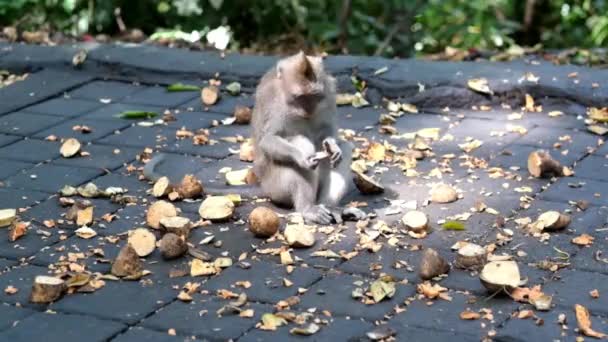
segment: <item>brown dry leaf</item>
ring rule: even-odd
[[[595,289],[589,292],[589,293],[592,298],[596,299],[600,297],[600,295],[599,290]]]
[[[439,285],[440,284],[431,284],[431,283],[427,281],[423,283],[418,285],[417,286],[417,292],[423,295],[427,298],[432,299],[439,297],[442,292],[446,292],[448,289]]]
[[[378,162],[384,160],[386,156],[386,149],[384,145],[380,143],[376,142],[373,142],[369,147],[367,151],[367,157],[369,160]]]
[[[533,97],[529,94],[525,94],[525,107],[526,111],[533,112],[535,111],[535,102]]]
[[[102,215],[101,219],[102,219],[108,223],[113,221],[116,217],[116,215],[109,213],[105,213],[107,214]]]
[[[8,285],[3,292],[9,295],[11,295],[15,294],[20,290],[12,285]]]
[[[9,232],[9,241],[13,242],[24,236],[27,232],[27,229],[30,224],[29,222],[15,222]]]
[[[521,319],[525,319],[529,318],[534,317],[534,312],[531,310],[522,310],[517,314],[517,318]]]
[[[190,138],[194,136],[194,134],[193,132],[186,129],[187,128],[182,127],[182,128],[176,131],[176,139],[181,139]]]
[[[44,226],[48,228],[52,228],[56,226],[56,224],[54,220],[44,220],[43,223]]]
[[[84,209],[79,210],[77,211],[76,224],[79,226],[90,225],[93,221],[93,212],[94,208],[95,207],[91,206]]]
[[[239,313],[239,317],[246,318],[251,318],[253,317],[255,312],[254,311],[253,309],[248,309],[244,310]]]
[[[572,239],[572,243],[573,243],[580,246],[588,246],[592,244],[595,238],[594,237],[587,234],[583,234],[579,236]]]
[[[220,289],[218,290],[217,291],[217,296],[218,296],[224,299],[229,299],[238,298],[239,296],[239,295],[229,290],[224,289]]]
[[[478,313],[473,311],[468,310],[466,310],[460,313],[460,319],[465,320],[475,320],[480,318],[482,316]]]
[[[590,314],[587,308],[579,304],[575,304],[574,309],[575,309],[576,317],[579,329],[584,335],[600,339],[608,337],[606,334],[594,331],[591,327],[591,323]]]
[[[250,288],[252,285],[253,284],[249,281],[238,281],[234,283],[236,284],[234,285],[242,287],[246,289]]]

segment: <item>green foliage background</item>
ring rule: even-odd
[[[116,33],[118,28],[114,13],[114,8],[121,8],[122,17],[129,28],[139,28],[149,35],[160,29],[178,29],[188,32],[194,30],[203,31],[222,25],[229,25],[234,34],[232,48],[252,48],[269,52],[290,44],[311,49],[358,54],[379,54],[387,56],[409,56],[415,54],[441,51],[447,46],[462,48],[505,49],[514,44],[531,46],[540,43],[545,48],[588,47],[608,47],[608,0],[340,0],[0,0],[0,26],[16,25],[21,29],[48,29],[78,36],[84,33]],[[526,4],[534,3],[532,12],[526,10]]]

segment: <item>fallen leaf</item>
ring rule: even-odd
[[[592,236],[587,234],[583,234],[579,236],[572,239],[572,243],[582,246],[588,246],[592,244],[595,238]]]
[[[608,121],[608,107],[598,108],[592,107],[590,108],[589,108],[587,113],[589,117],[593,120],[598,121],[596,122],[607,123]]]
[[[483,78],[477,78],[475,79],[471,79],[467,81],[467,86],[471,89],[478,92],[493,95],[493,91],[489,87],[487,79]]]
[[[591,326],[590,314],[587,308],[579,304],[575,304],[574,308],[575,310],[578,327],[579,329],[584,335],[600,339],[607,338],[608,336],[606,334],[594,331]]]
[[[589,293],[592,298],[596,299],[600,297],[600,295],[599,290],[595,289],[589,292]]]
[[[475,320],[480,318],[482,316],[478,313],[473,311],[467,310],[464,311],[459,314],[461,320]]]
[[[447,221],[441,226],[446,230],[454,230],[459,231],[464,230],[466,229],[465,225],[461,222],[457,221]]]
[[[168,92],[176,92],[195,91],[199,91],[200,87],[193,85],[188,85],[180,83],[175,83],[168,86],[167,89]]]
[[[263,330],[266,330],[273,331],[277,329],[277,327],[288,324],[287,323],[287,321],[283,318],[278,316],[271,313],[265,313],[264,315],[263,313],[261,320],[262,320],[262,324],[259,328]]]
[[[392,298],[396,292],[395,281],[387,281],[380,279],[371,283],[369,289],[372,295],[372,297],[375,303],[379,303],[381,301],[386,298]]]

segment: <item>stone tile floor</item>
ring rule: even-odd
[[[572,305],[579,303],[591,310],[594,329],[608,333],[608,260],[608,207],[608,157],[599,137],[586,131],[579,104],[569,102],[557,106],[549,99],[537,99],[537,104],[566,113],[552,118],[547,111],[527,112],[516,106],[509,110],[497,105],[484,110],[456,109],[409,114],[397,118],[394,126],[400,134],[438,127],[440,139],[431,143],[433,155],[417,163],[417,175],[407,177],[397,163],[385,162],[371,167],[389,190],[382,196],[349,195],[348,201],[367,202],[366,211],[375,213],[392,227],[399,227],[400,214],[388,214],[389,200],[415,201],[418,208],[428,214],[434,229],[424,239],[415,239],[396,230],[378,238],[382,248],[375,253],[359,247],[359,233],[352,223],[317,232],[317,243],[313,248],[292,250],[296,263],[291,271],[281,264],[278,256],[262,252],[284,245],[275,239],[266,240],[254,238],[244,222],[257,203],[244,200],[231,221],[197,228],[188,240],[195,245],[211,234],[215,242],[200,247],[215,257],[227,256],[236,261],[239,257],[251,266],[237,264],[212,277],[169,276],[177,270],[189,270],[190,256],[166,262],[157,250],[143,261],[151,274],[138,281],[106,281],[106,286],[92,293],[73,293],[47,306],[30,304],[28,298],[34,276],[61,272],[72,262],[90,273],[109,274],[112,260],[125,243],[125,232],[144,225],[147,206],[155,200],[147,191],[152,186],[139,178],[139,155],[147,148],[167,153],[171,162],[160,170],[174,181],[191,172],[205,184],[221,181],[218,171],[225,166],[240,170],[249,166],[233,154],[238,151],[240,138],[248,136],[248,126],[221,125],[237,104],[252,105],[251,92],[235,96],[223,93],[217,106],[202,106],[196,92],[170,93],[161,85],[96,78],[0,116],[0,208],[20,208],[20,219],[32,222],[28,234],[15,242],[0,238],[0,341],[27,341],[43,337],[48,341],[221,340],[255,341],[316,340],[367,340],[366,334],[378,326],[392,329],[396,340],[495,340],[499,341],[572,340],[579,334]],[[545,292],[554,298],[550,312],[534,311],[534,318],[517,319],[517,313],[534,307],[486,292],[476,274],[453,268],[448,276],[437,281],[448,290],[451,300],[430,300],[416,293],[418,265],[423,248],[433,248],[451,262],[456,255],[449,247],[462,239],[494,247],[494,255],[509,254],[518,262],[530,285],[542,285]],[[57,192],[65,184],[76,186],[92,181],[100,187],[121,186],[138,198],[137,205],[120,205],[105,199],[94,199],[94,225],[99,236],[86,240],[75,235],[76,226],[64,218],[67,210],[59,204]],[[357,109],[347,105],[339,108],[339,126],[356,133],[354,140],[362,156],[369,141],[385,142],[397,151],[407,148],[411,141],[379,133],[378,117],[387,111],[383,105]],[[256,328],[262,314],[276,312],[282,300],[298,298],[289,310],[312,315],[322,330],[309,338],[288,333],[294,323],[270,333]],[[548,209],[569,212],[573,219],[569,227],[542,240],[528,234],[513,221],[518,218],[537,216]],[[575,176],[548,180],[531,179],[526,169],[527,154],[539,148],[548,149],[555,158],[575,171]],[[400,281],[394,297],[376,304],[366,304],[352,298],[351,292],[388,273]],[[216,314],[217,310],[232,300],[221,297],[222,290],[247,293],[253,318]],[[151,126],[115,117],[124,110],[172,111],[176,120]],[[462,199],[446,205],[428,204],[429,188],[437,182],[450,183],[462,192]],[[79,139],[88,155],[69,159],[59,156],[60,139],[72,137]],[[216,144],[201,146],[175,136],[182,127],[192,130],[207,129]],[[443,219],[470,212],[465,231],[449,231],[441,229]],[[202,284],[189,304],[178,300],[176,296],[188,281]],[[199,201],[174,203],[185,216],[197,221]],[[593,244],[584,248],[573,244],[571,239],[584,233],[596,237]],[[327,250],[339,253],[358,252],[352,257],[315,257],[312,252]],[[566,262],[567,267],[551,271],[537,266],[543,261]],[[465,309],[483,313],[481,319],[469,321],[458,318]],[[484,144],[467,154],[459,146],[476,139]],[[496,211],[474,212],[481,202]],[[72,129],[78,125],[91,127],[90,134]],[[577,209],[575,201],[588,201],[586,210]],[[566,314],[566,324],[558,324],[559,314]],[[598,289],[600,298],[591,298],[590,291]],[[103,215],[115,215],[114,221],[106,222]],[[511,120],[513,112],[524,114],[517,120]],[[523,127],[526,133],[513,129],[514,124]],[[496,224],[506,218],[505,226]]]

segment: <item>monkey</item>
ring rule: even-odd
[[[253,171],[257,178],[262,195],[270,198],[273,203],[282,207],[293,208],[302,215],[306,223],[320,224],[341,223],[342,215],[356,219],[366,216],[361,210],[350,208],[340,213],[335,209],[351,187],[350,165],[353,147],[351,143],[337,140],[336,80],[325,71],[321,57],[306,56],[303,51],[293,55],[280,60],[262,77],[256,89],[254,106],[251,124],[252,130],[251,134],[254,147]],[[150,180],[160,178],[154,172],[154,167],[163,159],[161,155],[155,157],[145,165],[143,175]]]

